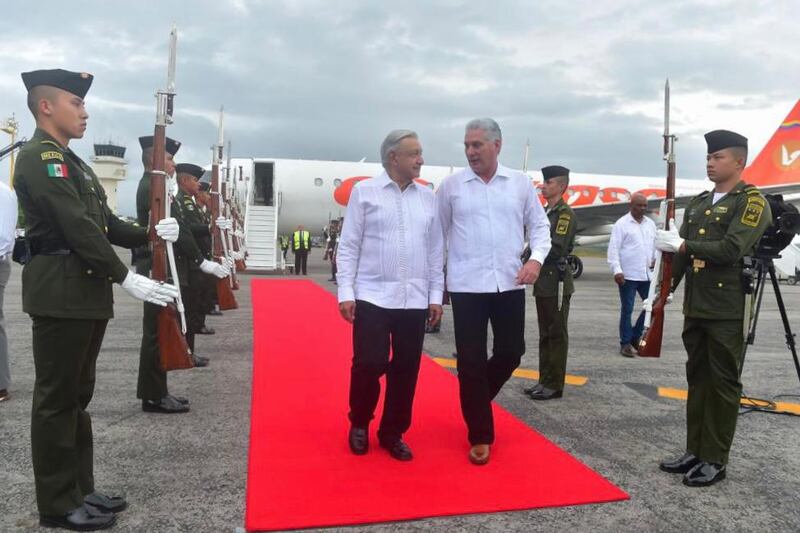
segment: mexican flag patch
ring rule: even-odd
[[[67,165],[63,163],[58,164],[47,164],[48,177],[53,177],[68,178],[69,175]]]

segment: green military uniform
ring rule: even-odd
[[[564,386],[568,349],[568,318],[571,294],[575,293],[572,272],[565,258],[572,252],[577,225],[574,212],[561,198],[556,205],[546,211],[551,228],[551,249],[545,260],[533,290],[536,302],[539,333],[539,383],[546,388],[557,391],[562,391]],[[563,274],[562,293],[558,295],[560,278]],[[557,309],[559,295],[561,299],[561,310]],[[561,262],[562,270],[558,269]]]
[[[62,146],[44,130],[37,129],[30,141],[20,150],[14,176],[15,187],[26,222],[26,234],[33,256],[22,272],[23,309],[33,320],[33,353],[36,373],[31,420],[31,442],[37,501],[40,514],[60,516],[82,505],[84,497],[94,491],[91,419],[86,409],[93,395],[96,363],[108,320],[113,317],[112,282],[121,283],[129,272],[110,244],[131,248],[147,242],[145,229],[121,221],[109,210],[105,193],[92,169],[68,148]]]
[[[140,357],[137,387],[137,398],[144,400],[160,400],[168,395],[167,373],[160,367],[157,322],[158,314],[161,308],[156,305],[145,302],[143,314],[143,331],[140,349]],[[177,220],[180,227],[179,238],[174,244],[175,257],[181,291],[188,282],[189,265],[193,263],[198,264],[202,261],[202,256],[193,237],[183,221],[180,205],[174,200],[171,204],[171,216]],[[139,183],[136,198],[138,223],[146,228],[149,224],[150,206],[150,175],[145,173]],[[149,248],[139,248],[136,254],[136,272],[149,277],[152,260]],[[174,155],[180,146],[179,142],[166,138],[166,151]],[[152,145],[152,137],[143,137],[139,139],[143,148],[147,148],[147,138]]]
[[[204,325],[205,314],[211,309],[207,305],[208,282],[211,277],[200,269],[199,262],[189,262],[187,280],[188,286],[184,292],[184,302],[186,307],[187,329],[187,342],[194,353],[194,338]],[[176,201],[181,207],[183,221],[189,229],[197,245],[203,259],[210,259],[210,231],[208,223],[195,202],[193,196],[181,190],[176,197]]]
[[[742,282],[742,257],[753,253],[755,245],[771,221],[769,205],[758,189],[740,181],[730,192],[713,204],[713,192],[707,191],[693,198],[688,204],[679,233],[685,240],[685,253],[675,255],[673,286],[685,273],[684,326],[682,337],[688,356],[686,371],[689,388],[687,408],[687,451],[708,463],[726,465],[736,426],[742,386],[739,375],[744,338],[743,325],[745,298]]]

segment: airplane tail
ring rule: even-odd
[[[800,99],[798,101],[766,145],[749,166],[744,170],[743,178],[745,182],[764,188],[789,184],[800,184]]]

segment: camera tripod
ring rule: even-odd
[[[769,275],[774,291],[785,333],[786,344],[792,355],[798,377],[800,381],[800,363],[797,352],[794,333],[792,333],[777,277],[773,260],[781,255],[758,255],[750,258],[750,263],[753,289],[749,297],[755,297],[755,306],[746,335],[739,372],[741,377],[748,345],[754,344],[755,334],[767,276]]]

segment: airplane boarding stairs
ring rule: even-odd
[[[277,223],[276,208],[272,206],[263,206],[249,205],[247,209],[245,224],[246,244],[248,255],[246,260],[248,271],[253,270],[261,271],[278,269],[279,254],[277,250]]]

